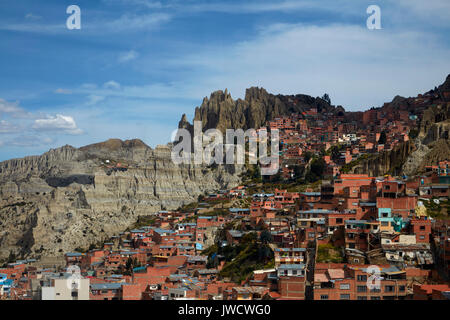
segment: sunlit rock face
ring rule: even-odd
[[[122,141],[117,139],[112,140],[76,149],[70,146],[53,149],[43,155],[5,161],[0,163],[0,258],[5,258],[12,251],[25,257],[58,256],[79,247],[88,248],[90,244],[98,242],[124,230],[135,222],[140,215],[148,215],[163,209],[176,209],[182,205],[196,200],[200,194],[239,184],[239,168],[219,166],[213,169],[207,168],[201,165],[175,165],[171,159],[171,152],[168,146],[160,146],[152,149],[139,140]]]

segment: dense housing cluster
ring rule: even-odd
[[[360,164],[383,151],[392,150],[418,136],[417,128],[424,109],[433,101],[439,100],[442,93],[434,91],[408,100],[407,104],[390,103],[381,108],[353,114],[353,120],[340,113],[322,113],[312,107],[301,113],[274,119],[258,130],[280,130],[280,173],[262,180],[257,170],[248,170],[248,176],[243,185],[199,197],[199,201],[173,211],[161,211],[141,217],[134,227],[87,249],[65,254],[64,261],[26,260],[10,261],[0,272],[0,296],[5,299],[152,300],[186,299],[191,300],[230,300],[291,299],[337,300],[450,299],[450,230],[448,224],[450,175],[449,160],[439,161],[425,168],[424,173],[413,177],[383,174],[379,176],[368,174]],[[448,140],[448,131],[437,134]],[[443,93],[448,100],[450,91]]]

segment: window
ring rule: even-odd
[[[394,292],[395,291],[395,287],[393,286],[385,286],[385,292]]]
[[[341,284],[340,287],[341,290],[349,290],[350,288],[350,284]]]
[[[367,281],[367,275],[358,275],[357,277],[357,281],[361,282],[363,281]]]
[[[381,288],[373,288],[369,291],[373,293],[377,293],[381,292]]]
[[[349,300],[350,298],[350,294],[341,294],[340,296],[340,300]]]
[[[372,299],[370,300],[381,300],[380,297],[374,296],[370,298]]]
[[[420,230],[425,230],[425,226],[420,226]]]
[[[367,286],[357,286],[357,292],[366,292],[367,290]]]
[[[342,223],[343,221],[343,219],[341,218],[337,218],[336,221],[336,223]]]
[[[328,295],[321,295],[320,298],[322,300],[328,300]]]
[[[405,286],[399,286],[399,290],[400,292],[404,292],[405,290]]]
[[[419,238],[421,239],[419,240],[424,240],[425,238],[424,234],[423,236],[422,234]]]
[[[365,296],[359,296],[358,295],[357,300],[367,300],[367,297]]]

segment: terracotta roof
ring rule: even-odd
[[[345,277],[345,273],[343,269],[328,269],[327,271],[330,278],[333,279],[344,279]]]
[[[446,284],[442,284],[440,285],[424,285],[420,286],[421,291],[422,290],[424,290],[428,293],[426,294],[431,294],[432,292],[432,290],[445,291],[450,291],[450,286]]]
[[[273,291],[271,292],[269,292],[269,296],[275,299],[279,298],[282,296],[278,293]]]
[[[316,273],[314,276],[314,282],[329,282],[329,280],[328,276],[324,273]]]

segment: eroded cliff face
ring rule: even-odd
[[[176,165],[172,162],[169,148],[165,146],[152,149],[139,140],[124,141],[118,140],[109,140],[102,143],[88,146],[78,149],[68,146],[49,151],[43,155],[11,160],[0,163],[0,258],[5,258],[12,251],[25,257],[57,256],[79,247],[85,248],[124,230],[135,222],[140,215],[148,215],[163,209],[176,209],[182,205],[196,200],[200,194],[239,184],[239,168],[219,166],[213,170],[202,166],[188,165]]]
[[[403,165],[410,155],[416,148],[415,143],[408,141],[395,147],[393,150],[380,153],[368,159],[362,161],[356,166],[352,168],[352,173],[363,174],[369,174],[369,176],[381,176],[386,174],[397,175],[402,175],[402,167]]]
[[[450,126],[450,121],[448,117],[450,106],[450,102],[445,106],[431,107],[425,111],[419,130],[419,136],[415,139],[404,142],[397,146],[392,150],[387,152],[383,152],[372,158],[362,161],[359,165],[354,167],[352,171],[355,173],[367,173],[372,176],[380,176],[386,174],[413,176],[425,173],[426,166],[435,165],[439,162],[450,159],[450,142],[449,138]],[[437,108],[440,112],[435,112]]]
[[[257,129],[265,125],[266,122],[280,116],[289,115],[293,113],[300,113],[314,106],[319,113],[343,113],[345,110],[341,107],[336,107],[332,106],[326,101],[322,99],[300,94],[296,95],[274,95],[267,92],[264,88],[253,87],[246,90],[245,98],[234,100],[228,92],[220,90],[212,93],[209,98],[205,97],[200,107],[195,108],[194,121],[201,121],[203,130],[214,128],[218,129],[225,133],[227,129],[241,129],[245,130],[251,128]],[[187,129],[192,132],[192,126],[188,121],[185,115],[183,115],[178,127]]]
[[[367,173],[373,176],[378,176],[387,174],[413,176],[423,174],[426,166],[435,165],[440,161],[450,160],[450,75],[448,75],[444,83],[425,94],[425,101],[421,104],[417,106],[414,102],[415,98],[411,98],[395,97],[392,102],[384,105],[382,109],[386,112],[391,112],[397,109],[402,109],[419,115],[420,124],[417,130],[417,137],[411,140],[402,143],[389,152],[383,152],[378,155],[363,161],[353,168],[352,172],[357,173]]]

